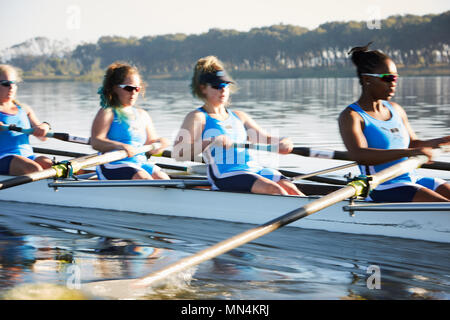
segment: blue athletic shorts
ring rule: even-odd
[[[108,164],[101,165],[96,167],[96,170],[99,180],[130,180],[138,171],[143,170],[147,171],[150,175],[154,172],[160,169],[158,166],[149,163],[139,164],[130,163],[130,164],[121,163],[116,165]]]
[[[370,201],[379,202],[411,202],[419,189],[425,187],[434,191],[442,184],[446,183],[446,181],[442,179],[438,178],[424,177],[418,177],[412,182],[396,183],[380,186],[371,192],[369,196],[366,200]]]
[[[10,164],[13,158],[17,156],[15,155],[5,155],[7,156],[0,157],[0,174],[4,175],[8,175],[9,174]],[[28,159],[35,160],[36,156],[34,155],[32,155],[27,157]]]
[[[247,192],[251,192],[251,189],[256,180],[261,177],[264,177],[275,182],[277,182],[283,179],[288,179],[283,175],[278,171],[273,169],[265,168],[261,170],[256,172],[244,171],[240,171],[230,172],[225,174],[220,178],[216,177],[213,172],[211,166],[208,166],[208,179],[212,185],[212,189],[217,190],[228,191]]]

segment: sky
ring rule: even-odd
[[[436,14],[450,10],[450,0],[328,0],[227,0],[223,1],[187,0],[39,0],[0,0],[0,50],[25,41],[34,37],[40,36],[55,40],[68,40],[74,44],[98,41],[99,37],[108,35],[140,37],[175,33],[198,34],[206,32],[211,28],[228,29],[247,31],[252,28],[284,23],[313,29],[326,22],[337,21],[376,21],[392,15],[405,14],[423,15],[432,13]]]

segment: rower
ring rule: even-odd
[[[161,153],[168,145],[168,140],[157,135],[151,117],[145,110],[134,107],[140,92],[144,93],[145,88],[137,68],[126,64],[116,62],[109,66],[104,77],[103,85],[99,90],[101,108],[98,112],[92,124],[91,144],[93,148],[103,153],[114,150],[125,150],[129,158],[101,165],[96,168],[99,179],[118,180],[141,179],[171,179],[159,167],[147,161],[145,154],[137,154],[136,148],[145,145],[160,143],[161,147],[151,152],[153,154]]]
[[[357,161],[362,174],[371,175],[404,160],[408,157],[419,155],[427,155],[431,161],[432,149],[450,144],[450,136],[428,140],[419,140],[409,122],[405,110],[398,104],[391,101],[396,91],[398,76],[396,65],[389,56],[377,50],[369,51],[370,42],[367,46],[353,48],[349,53],[353,62],[357,68],[357,72],[362,89],[361,97],[349,106],[340,114],[339,125],[341,136],[351,159]],[[450,184],[441,178],[422,177],[413,172],[409,172],[384,183],[372,190],[367,199],[377,202],[443,202],[450,201]]]
[[[48,140],[45,136],[50,129],[50,125],[46,122],[40,121],[31,107],[24,104],[20,103],[16,99],[18,84],[21,80],[16,68],[10,65],[2,64],[0,67],[0,125],[14,125],[19,126],[25,129],[33,128],[33,135],[43,141]],[[43,170],[52,166],[52,160],[44,156],[36,156],[30,144],[29,135],[7,130],[9,131],[0,131],[0,174],[9,175],[21,175]]]
[[[262,129],[258,125],[249,115],[241,111],[228,109],[230,92],[234,91],[235,85],[234,80],[227,74],[221,61],[216,56],[208,56],[197,61],[191,83],[192,94],[204,102],[202,106],[187,115],[175,140],[173,156],[178,160],[192,160],[198,153],[203,152],[204,158],[208,165],[207,175],[213,189],[217,190],[250,192],[264,194],[303,195],[294,184],[282,175],[279,171],[261,166],[251,156],[248,149],[232,147],[233,143],[245,143],[249,141],[256,143],[267,143],[277,146],[281,154],[291,153],[293,146],[292,141],[287,138],[280,138],[272,136]]]

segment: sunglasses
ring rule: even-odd
[[[5,87],[11,87],[12,85],[17,83],[16,81],[4,80],[0,80],[0,85],[4,86]]]
[[[211,85],[212,88],[218,90],[220,90],[229,86],[229,83],[224,82],[222,83],[221,83],[217,85]]]
[[[387,82],[396,82],[398,79],[399,75],[397,74],[379,74],[365,73],[361,73],[361,75],[365,75],[369,76],[376,77],[380,78],[382,81]]]
[[[134,92],[132,91],[140,92],[141,88],[140,86],[136,86],[121,84],[122,85],[117,85],[121,88],[129,92]]]

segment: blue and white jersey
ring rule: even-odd
[[[235,174],[239,172],[258,172],[264,168],[256,163],[250,153],[249,149],[243,148],[234,148],[226,149],[220,146],[213,146],[204,150],[204,158],[213,171],[214,175],[219,178],[227,177],[227,174]],[[203,108],[197,109],[205,114],[206,122],[202,134],[202,139],[209,139],[221,135],[225,135],[232,141],[236,143],[247,143],[247,132],[244,125],[241,120],[234,112],[227,110],[229,117],[222,121],[211,117]]]
[[[119,115],[117,110],[113,109],[114,117],[107,135],[108,139],[131,145],[135,147],[140,147],[144,145],[147,139],[146,124],[144,120],[140,117],[136,108],[132,107],[130,115],[126,120],[123,115]],[[147,159],[144,153],[133,156],[133,157],[111,162],[110,165],[120,164],[125,163],[129,164],[134,163],[138,164],[145,163]]]
[[[368,144],[368,148],[385,149],[404,149],[409,147],[410,141],[409,134],[400,115],[396,111],[389,102],[383,100],[383,105],[388,108],[391,114],[391,118],[385,121],[376,119],[368,114],[356,103],[349,105],[349,107],[358,113],[364,121],[364,127],[363,132]],[[359,165],[361,173],[365,175],[372,175],[384,169],[407,159],[406,157],[386,163],[375,165]],[[410,173],[406,173],[388,181],[380,185],[387,185],[397,183],[413,182],[413,180]]]
[[[28,157],[33,155],[33,150],[29,142],[29,135],[18,132],[7,130],[9,131],[0,131],[0,158],[9,155],[18,155]],[[18,112],[15,114],[9,114],[0,112],[0,121],[7,125],[15,124],[17,126],[26,129],[32,128],[27,114],[25,110],[17,104]]]

